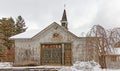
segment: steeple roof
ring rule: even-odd
[[[60,21],[67,21],[66,10],[64,8],[63,17],[62,15],[62,20]]]

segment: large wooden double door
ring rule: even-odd
[[[44,44],[42,45],[41,54],[41,58],[42,62],[40,63],[43,65],[47,65],[45,64],[49,65],[54,64],[59,65],[57,64],[62,64],[62,60],[61,62],[62,56],[62,46],[59,44],[54,45],[56,44]]]
[[[71,65],[71,45],[69,44],[70,45],[66,44],[41,44],[41,65],[64,65],[62,64],[67,65]]]

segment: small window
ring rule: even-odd
[[[117,56],[111,56],[111,61],[115,62],[116,60],[117,62]]]
[[[62,26],[65,26],[65,23],[62,23]]]

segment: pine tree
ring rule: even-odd
[[[0,57],[4,56],[4,54],[8,61],[9,59],[11,62],[10,58],[14,59],[14,58],[13,54],[12,56],[9,55],[5,55],[6,52],[11,50],[12,47],[13,49],[14,41],[13,40],[9,40],[9,36],[10,37],[17,34],[24,32],[26,30],[25,25],[24,19],[20,16],[18,16],[17,20],[16,18],[16,23],[12,17],[8,18],[4,18],[0,19]],[[1,57],[0,60],[1,62]]]
[[[9,37],[13,36],[15,33],[15,27],[14,23],[15,23],[13,19],[14,18],[3,18],[1,19],[0,20],[0,25],[1,33],[3,36],[2,40],[4,41],[3,44],[3,45],[9,49],[10,49],[11,46],[12,48],[13,41],[9,40]]]
[[[26,31],[27,27],[26,29],[25,25],[26,27],[24,19],[20,16],[18,16],[18,19],[17,17],[15,27],[16,29],[15,34],[18,34],[23,32]]]
[[[1,44],[9,49],[10,48],[12,47],[13,43],[13,41],[9,40],[9,36],[10,38],[12,36],[23,32],[26,31],[27,28],[25,27],[25,23],[23,18],[21,16],[18,16],[17,20],[16,18],[16,23],[12,17],[8,18],[4,18],[0,19],[0,36],[2,36],[2,38],[0,38],[0,40],[2,40],[2,42],[0,42],[0,44]],[[3,41],[4,41],[4,42],[3,43]]]
[[[5,42],[3,41],[4,35],[2,34],[2,30],[0,28],[0,58],[4,55],[2,55],[4,48],[5,48],[3,44]],[[1,62],[1,58],[0,60]]]

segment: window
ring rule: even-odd
[[[115,62],[116,60],[117,62],[117,56],[113,55],[112,57],[111,55],[111,61]]]
[[[65,23],[62,23],[62,26],[65,26]]]

